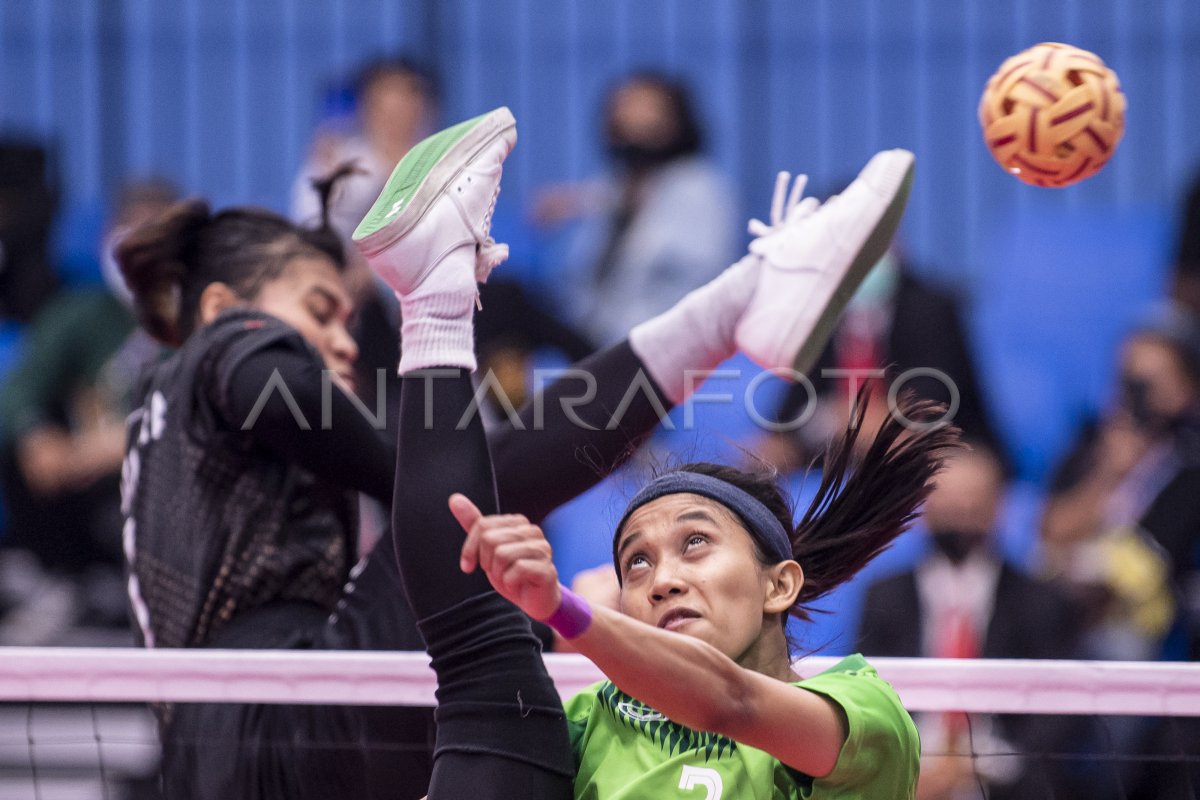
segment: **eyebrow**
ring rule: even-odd
[[[717,520],[705,510],[701,509],[696,509],[683,512],[676,517],[674,521],[676,523],[692,521],[700,521],[707,522],[714,525],[718,524]],[[636,531],[631,534],[618,546],[617,555],[617,559],[620,560],[624,551],[631,543],[642,535],[640,531]]]
[[[718,524],[716,519],[705,510],[696,509],[682,513],[676,517],[675,522],[694,521],[704,521],[715,525]]]
[[[634,532],[627,537],[618,547],[617,554],[617,560],[620,561],[625,550],[630,544],[643,535],[639,532]]]

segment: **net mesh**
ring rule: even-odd
[[[870,660],[896,688],[921,731],[923,759],[919,798],[1200,798],[1200,665],[1153,663],[889,659]],[[0,662],[0,798],[50,800],[157,800],[162,797],[160,745],[152,703],[160,709],[182,703],[247,703],[376,707],[433,705],[434,680],[423,654],[214,651],[154,651],[6,648]],[[602,677],[592,664],[577,656],[551,655],[546,660],[564,698]],[[358,733],[345,741],[327,740],[321,746],[381,752],[389,758],[421,746]],[[798,663],[798,672],[809,676],[832,665],[837,659],[813,657]]]

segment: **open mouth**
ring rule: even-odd
[[[693,610],[685,608],[676,608],[669,611],[661,617],[657,624],[658,627],[668,630],[676,630],[688,622],[700,618],[700,614]]]

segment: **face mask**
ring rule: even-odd
[[[620,141],[611,143],[608,147],[608,153],[610,158],[624,169],[637,171],[655,167],[667,163],[677,155],[677,149],[674,145],[662,146],[650,146],[637,143]]]
[[[984,541],[984,537],[976,533],[970,533],[948,528],[946,529],[930,529],[931,541],[936,551],[942,554],[955,566],[961,565]]]
[[[1125,409],[1136,426],[1143,431],[1150,433],[1160,433],[1168,430],[1172,427],[1174,420],[1154,410],[1151,406],[1149,400],[1151,384],[1147,381],[1124,374],[1119,380],[1120,406]]]

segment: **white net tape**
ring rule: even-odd
[[[1199,797],[1200,764],[1200,664],[902,659],[872,658],[871,662],[896,688],[922,730],[922,781],[934,785],[948,774],[957,775],[959,797],[988,797],[996,786],[1030,799],[1086,796],[1094,800]],[[435,682],[425,655],[416,653],[0,648],[0,800],[163,800],[158,785],[161,766],[157,727],[148,702],[181,702],[379,705],[433,705]],[[580,656],[548,655],[547,664],[562,695],[569,696],[602,677],[597,669]],[[837,660],[813,656],[797,663],[798,674],[813,676]],[[390,742],[350,742],[390,762],[397,751]],[[1021,731],[1048,732],[1054,737],[1030,738]],[[959,722],[960,728],[957,739],[946,738]]]
[[[0,702],[231,702],[372,705],[433,705],[435,683],[425,655],[414,653],[319,653],[308,651],[135,650],[64,648],[0,648]],[[1172,663],[872,658],[871,663],[895,687],[909,711],[1168,716],[1200,716],[1200,664]],[[547,664],[561,694],[566,698],[603,676],[582,656],[546,655]],[[796,663],[800,675],[813,675],[837,662],[835,658],[812,657]]]

